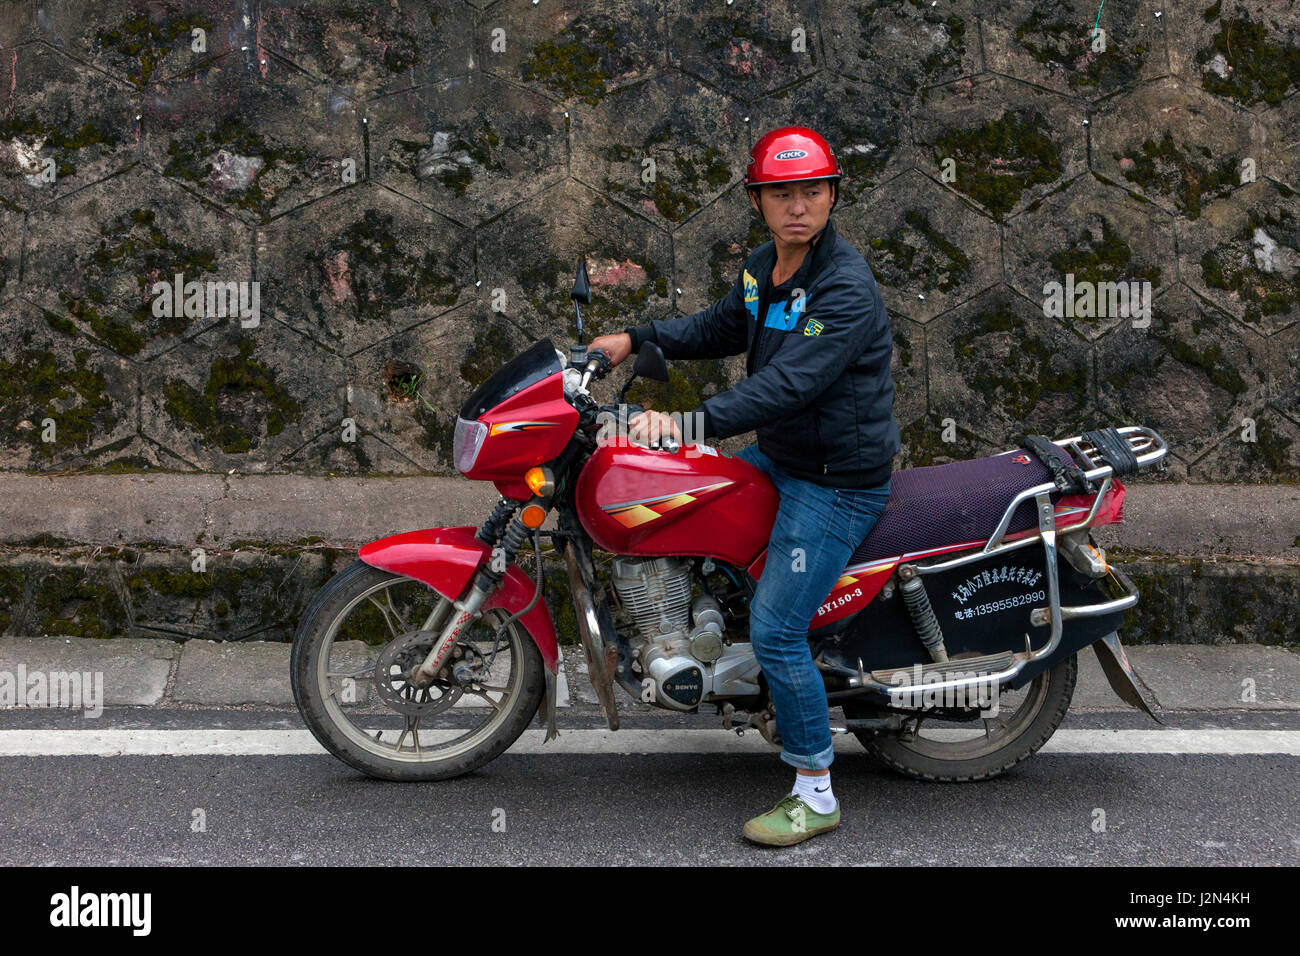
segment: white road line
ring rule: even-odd
[[[96,756],[307,755],[325,752],[307,730],[150,729],[55,730],[0,730],[0,757],[92,755]],[[1062,730],[1040,752],[1052,754],[1300,755],[1300,731],[1199,729],[1195,730]],[[543,731],[531,728],[510,748],[511,754],[776,753],[758,734],[750,732],[743,738],[722,730],[561,730],[559,738],[543,745]],[[837,735],[834,745],[837,753],[862,752],[857,741]],[[455,731],[421,732],[421,742],[426,746],[459,734]]]

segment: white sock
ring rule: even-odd
[[[801,797],[817,814],[829,814],[835,809],[836,801],[831,788],[830,771],[823,775],[812,775],[796,774],[795,786],[790,793]]]

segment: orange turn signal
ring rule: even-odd
[[[553,477],[549,470],[542,467],[533,467],[526,472],[524,478],[526,484],[531,491],[539,497],[548,497],[554,492],[554,482]]]
[[[535,504],[529,504],[523,508],[520,518],[521,522],[527,527],[531,529],[539,528],[544,522],[547,514],[546,509],[539,505]]]

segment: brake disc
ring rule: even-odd
[[[437,635],[426,631],[413,631],[398,636],[386,646],[376,662],[374,678],[377,694],[386,705],[400,713],[412,716],[425,716],[438,713],[452,706],[463,693],[463,689],[448,678],[439,677],[426,687],[416,687],[409,679],[431,651]]]

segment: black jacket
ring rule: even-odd
[[[700,312],[631,329],[633,352],[646,340],[656,341],[667,358],[719,358],[747,351],[747,378],[731,389],[707,399],[695,412],[703,412],[705,434],[686,438],[728,437],[756,428],[759,449],[789,474],[821,484],[839,487],[875,487],[888,478],[901,441],[893,414],[892,333],[882,298],[867,262],[828,222],[793,279],[774,290],[769,283],[777,252],[772,240],[753,250],[730,293]],[[789,298],[790,289],[804,289],[803,297]]]

